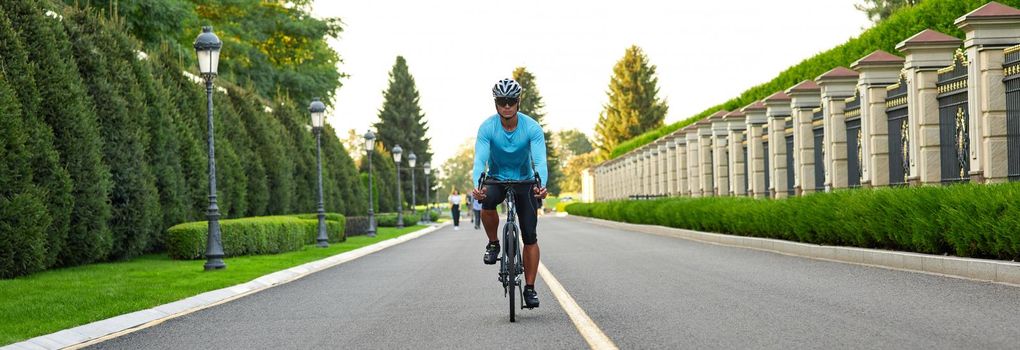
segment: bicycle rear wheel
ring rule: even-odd
[[[517,280],[516,276],[519,274],[518,267],[518,253],[516,227],[513,225],[507,225],[506,228],[504,238],[505,255],[506,259],[508,276],[507,276],[509,308],[510,322],[515,322],[515,300],[517,292]]]

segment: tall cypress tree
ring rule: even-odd
[[[7,72],[16,72],[7,78],[11,85],[19,87],[15,91],[21,110],[22,125],[28,133],[27,148],[33,150],[29,154],[33,182],[44,194],[43,201],[52,220],[52,225],[45,231],[48,236],[46,243],[46,267],[55,265],[59,254],[66,242],[70,226],[70,216],[74,201],[71,195],[72,185],[70,176],[60,163],[60,156],[55,149],[53,131],[39,116],[38,111],[41,98],[35,82],[33,68],[30,64],[23,44],[18,37],[4,11],[0,7],[0,53],[0,67]]]
[[[236,100],[231,98],[226,94],[217,94],[216,98],[220,106],[216,111],[220,116],[222,122],[213,127],[218,131],[222,130],[228,137],[224,140],[229,142],[240,162],[242,172],[245,178],[244,209],[233,213],[233,217],[264,216],[269,203],[269,191],[265,168],[261,159],[255,151],[255,145],[243,122],[241,114],[235,107]],[[224,169],[229,172],[234,169]]]
[[[395,165],[391,153],[377,140],[375,144],[374,150],[371,154],[372,170],[372,179],[374,211],[377,213],[396,211],[396,174]],[[368,174],[368,165],[367,158],[364,158],[360,165],[360,171],[365,174]],[[365,188],[368,188],[368,181],[367,176],[362,179]]]
[[[23,127],[20,106],[13,91],[9,87],[2,70],[0,70],[0,130],[4,130],[0,141],[0,173],[0,278],[7,278],[30,273],[46,268],[46,244],[47,238],[46,231],[50,229],[51,219],[43,202],[44,195],[32,182],[32,170],[27,140],[31,133]]]
[[[109,199],[113,209],[110,225],[114,239],[110,257],[120,259],[138,256],[148,247],[150,238],[155,236],[157,228],[161,223],[155,179],[148,166],[145,153],[147,133],[132,108],[144,106],[144,99],[138,88],[128,62],[124,62],[122,55],[117,54],[121,50],[100,18],[89,10],[70,10],[63,22],[72,42],[74,57],[77,61],[79,71],[94,102],[99,119],[101,135],[104,141],[103,153],[114,180]]]
[[[547,189],[552,194],[558,194],[560,191],[560,181],[562,177],[562,172],[559,166],[559,157],[553,144],[551,134],[544,122],[545,114],[544,108],[545,106],[535,81],[535,76],[524,67],[518,67],[513,72],[513,77],[522,87],[523,95],[520,101],[519,111],[532,117],[541,125],[544,133],[547,157],[547,166],[548,170]]]
[[[171,105],[175,112],[171,113],[174,137],[179,141],[181,164],[186,186],[187,221],[193,221],[205,219],[205,212],[208,206],[208,179],[206,137],[204,133],[205,115],[204,87],[188,79],[182,73],[181,58],[173,53],[169,46],[164,46],[155,54],[150,54],[149,61],[153,63],[154,72],[163,83],[169,95]]]
[[[188,190],[181,161],[181,140],[177,138],[174,132],[175,109],[169,92],[163,81],[154,76],[152,63],[146,58],[137,57],[133,49],[137,49],[141,46],[123,30],[113,30],[112,35],[120,48],[121,62],[130,65],[141,94],[144,99],[139,107],[144,106],[144,116],[141,123],[148,140],[145,148],[146,160],[154,176],[154,181],[158,194],[160,211],[153,238],[150,242],[150,249],[159,249],[162,245],[162,234],[166,228],[189,220]]]
[[[107,223],[111,215],[111,207],[108,198],[111,186],[110,171],[102,156],[102,140],[100,136],[97,116],[93,110],[92,103],[84,88],[71,52],[70,44],[58,20],[45,16],[36,2],[29,0],[7,0],[0,3],[25,46],[30,62],[34,62],[32,73],[45,108],[35,109],[53,130],[55,147],[60,155],[60,160],[73,182],[72,196],[74,200],[67,243],[60,252],[60,264],[73,265],[96,261],[106,257],[112,245],[112,234]]]
[[[315,143],[314,136],[310,131],[310,116],[307,111],[307,103],[299,106],[284,95],[283,97],[278,98],[278,102],[273,112],[274,117],[283,125],[287,132],[284,142],[286,153],[295,161],[294,176],[294,184],[295,188],[292,211],[302,213],[311,213],[317,209],[317,174],[315,154]]]
[[[611,152],[619,143],[661,126],[668,109],[667,104],[657,96],[659,91],[657,84],[658,79],[655,75],[656,65],[650,65],[647,56],[638,46],[634,45],[627,49],[623,58],[615,64],[608,93],[609,101],[600,114],[596,128],[597,138],[597,148],[601,159],[607,159]]]
[[[374,124],[378,139],[387,150],[391,150],[395,145],[400,145],[403,150],[401,169],[407,169],[407,156],[413,152],[417,158],[416,166],[420,167],[425,163],[431,161],[433,155],[429,148],[430,139],[425,136],[428,128],[424,119],[424,114],[419,105],[420,96],[413,77],[410,73],[406,61],[402,56],[398,56],[389,76],[389,87],[384,93],[384,102],[379,114],[380,121]],[[405,171],[401,175],[405,207],[411,202],[410,179],[410,174]],[[418,175],[420,171],[415,176],[417,193],[424,193],[425,186],[423,177]]]
[[[252,88],[243,88],[232,87],[227,89],[233,105],[241,117],[242,124],[245,128],[253,144],[255,154],[259,157],[264,168],[268,190],[268,204],[264,212],[270,214],[290,214],[294,192],[294,162],[286,150],[281,138],[286,137],[285,131],[282,125],[266,111],[261,98],[252,93]]]

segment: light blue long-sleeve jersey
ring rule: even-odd
[[[501,117],[497,114],[488,118],[480,125],[476,139],[475,154],[473,172],[473,184],[477,185],[482,172],[487,170],[488,176],[504,180],[524,180],[533,179],[536,170],[541,178],[542,187],[546,187],[548,174],[545,141],[543,131],[537,121],[525,114],[517,112],[518,124],[516,130],[509,132],[504,130],[501,124]]]

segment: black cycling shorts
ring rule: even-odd
[[[514,189],[514,198],[519,226],[521,228],[522,240],[525,245],[529,245],[537,243],[537,235],[536,231],[537,223],[537,218],[535,206],[535,198],[532,189],[534,185],[513,185]],[[494,210],[505,200],[506,194],[505,186],[501,185],[487,185],[486,197],[482,202],[482,206],[483,210]]]

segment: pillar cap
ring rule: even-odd
[[[876,50],[870,54],[854,62],[851,66],[852,69],[859,70],[860,68],[871,67],[880,67],[893,66],[902,67],[905,59],[882,50]]]
[[[954,48],[962,45],[962,40],[958,38],[930,29],[926,29],[897,44],[896,49],[902,52],[905,51],[920,47],[947,47]]]
[[[841,66],[833,69],[817,77],[815,80],[820,83],[831,81],[845,80],[849,80],[851,79],[856,80],[860,73]]]
[[[812,80],[805,80],[795,85],[784,92],[788,95],[800,94],[805,93],[813,93],[817,94],[820,90],[820,86],[816,82]]]
[[[953,23],[962,28],[975,21],[1002,20],[1020,20],[1020,10],[1002,4],[994,1],[992,1],[958,18]]]
[[[790,96],[783,91],[779,91],[767,97],[763,100],[764,104],[779,103],[791,100]]]
[[[762,111],[766,109],[766,107],[763,102],[759,101],[756,101],[740,109],[742,112],[757,111],[759,110]]]

